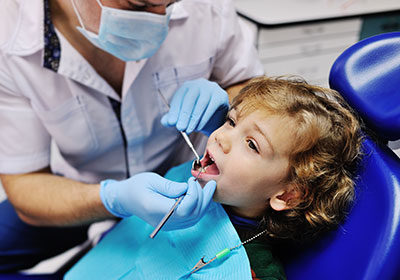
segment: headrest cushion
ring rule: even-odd
[[[332,66],[329,79],[330,87],[340,92],[347,101],[359,114],[363,119],[368,127],[374,130],[382,138],[393,141],[400,139],[400,32],[392,32],[370,37],[359,42],[350,47],[341,54],[336,60]]]

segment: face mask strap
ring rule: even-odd
[[[166,15],[168,19],[169,20],[171,16],[174,9],[174,5],[172,4],[166,7]]]
[[[100,7],[103,8],[103,4],[99,1],[101,0],[96,0]]]
[[[81,26],[84,30],[87,30],[85,26],[78,10],[76,5],[75,0],[71,0],[72,5],[76,15],[77,15],[78,20]],[[102,10],[103,6],[101,2],[99,1],[101,0],[96,0],[99,5],[101,8]]]
[[[71,0],[72,5],[76,15],[80,24],[82,28],[86,30],[86,29],[83,23],[82,19],[78,10],[75,3],[75,0]]]

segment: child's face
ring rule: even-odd
[[[273,198],[278,199],[283,194],[286,187],[285,180],[288,174],[289,157],[293,138],[293,121],[288,118],[272,115],[268,115],[259,111],[255,111],[240,119],[236,110],[231,110],[224,125],[212,133],[209,138],[202,163],[203,167],[213,159],[215,163],[211,165],[200,175],[199,180],[204,181],[215,180],[218,184],[213,200],[230,206],[239,215],[247,217],[256,217],[262,214],[265,209],[271,205]],[[192,169],[192,173],[195,177],[199,172]]]

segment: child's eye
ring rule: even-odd
[[[226,124],[227,122],[230,126],[235,127],[236,124],[235,123],[233,119],[228,116],[226,118]]]
[[[256,146],[252,140],[247,140],[249,148],[250,148],[256,152],[258,153],[258,150]]]

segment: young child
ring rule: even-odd
[[[218,183],[213,199],[216,203],[199,223],[191,229],[167,232],[161,232],[160,245],[155,246],[154,240],[137,239],[134,235],[136,231],[129,232],[129,238],[140,240],[128,251],[117,251],[118,240],[135,224],[116,227],[93,251],[107,242],[110,249],[92,252],[74,268],[68,276],[80,275],[90,267],[110,259],[110,253],[121,260],[143,249],[143,253],[132,259],[133,271],[123,267],[118,275],[129,275],[136,279],[152,279],[145,276],[150,270],[154,278],[155,269],[151,262],[168,264],[169,270],[163,271],[159,265],[159,279],[245,279],[238,276],[246,269],[238,267],[244,263],[252,269],[244,273],[258,279],[285,279],[283,268],[271,253],[270,246],[275,240],[289,240],[299,242],[311,241],[320,234],[337,226],[344,218],[354,196],[353,180],[361,154],[361,130],[357,117],[338,93],[332,90],[310,85],[299,79],[259,77],[250,81],[234,100],[224,125],[210,135],[200,168],[191,171],[191,163],[186,163],[173,169],[165,176],[176,181],[187,181],[190,175],[197,176],[201,184],[214,179]],[[229,250],[238,252],[209,264],[193,272],[196,258],[204,263],[218,253],[217,246],[226,241]],[[166,274],[177,273],[172,263],[164,260],[171,256],[179,259],[179,255],[187,256],[180,261],[181,274]],[[234,228],[233,234],[223,237],[223,241],[214,239],[230,231],[229,225]],[[149,253],[153,258],[138,265],[138,260],[144,260]],[[171,253],[184,243],[186,247],[175,253]],[[202,252],[215,252],[202,259]],[[153,229],[143,227],[147,235]],[[218,245],[207,247],[207,242]],[[236,232],[241,239],[235,239]],[[166,249],[165,243],[172,245]],[[153,255],[156,250],[163,251]]]

